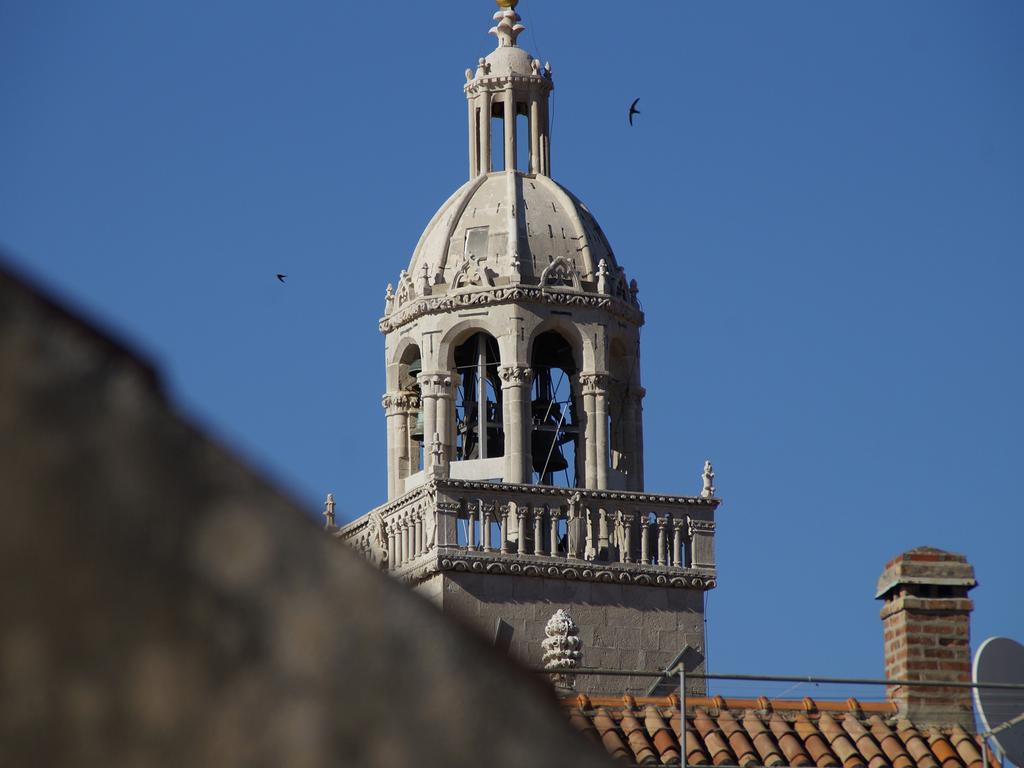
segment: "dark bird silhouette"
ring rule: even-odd
[[[285,283],[285,278],[286,280],[287,275],[278,273],[276,276],[277,280],[281,282],[281,283]]]
[[[640,111],[635,108],[640,99],[636,98],[632,103],[629,109],[628,117],[630,126],[634,125],[633,124],[633,118],[634,114],[640,114]]]

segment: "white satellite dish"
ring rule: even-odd
[[[975,704],[984,733],[994,740],[1002,753],[1016,766],[1024,766],[1024,688],[1013,689],[1001,688],[973,688]],[[1024,646],[1010,638],[992,637],[982,643],[975,654],[972,674],[974,683],[1024,684]]]

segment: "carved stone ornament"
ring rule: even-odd
[[[399,277],[397,293],[395,297],[395,304],[400,307],[410,302],[415,296],[415,292],[413,282],[410,276],[406,270],[401,270]]]
[[[495,35],[498,39],[499,47],[510,47],[515,46],[519,35],[526,27],[519,22],[523,19],[511,8],[497,11],[493,17],[496,25],[489,30],[489,34]]]
[[[708,521],[693,519],[692,518],[688,520],[688,530],[691,537],[696,534],[713,535],[715,528],[715,523],[712,521]]]
[[[544,668],[551,671],[551,680],[557,687],[570,688],[575,687],[575,675],[574,671],[579,664],[582,656],[578,627],[569,614],[563,608],[554,613],[545,626],[545,638],[542,642]]]
[[[492,278],[483,264],[483,259],[477,255],[472,253],[465,256],[453,275],[451,282],[453,289],[484,286],[493,287],[494,283]]]
[[[369,513],[369,538],[370,548],[367,554],[372,563],[382,569],[387,568],[388,554],[388,540],[384,522],[379,512],[373,511]]]
[[[386,287],[385,298],[385,315],[390,315],[393,309],[395,297],[392,284],[389,282]]]
[[[418,375],[417,381],[420,384],[422,396],[445,396],[451,393],[452,379],[450,375],[441,373],[422,373]]]
[[[526,386],[531,384],[534,376],[534,372],[532,368],[521,366],[504,366],[499,369],[499,374],[502,380],[506,385],[513,386]]]
[[[541,285],[545,287],[555,287],[570,288],[577,291],[582,291],[580,275],[573,262],[565,256],[560,256],[550,263],[541,274]]]

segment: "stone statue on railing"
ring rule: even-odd
[[[714,484],[715,475],[710,460],[706,460],[704,466],[702,477],[703,487],[701,494],[701,498],[713,498],[716,491]]]
[[[544,668],[550,671],[550,678],[557,688],[575,688],[575,670],[579,665],[582,655],[578,627],[569,614],[562,608],[554,613],[545,626],[546,637],[542,642]]]
[[[326,521],[324,526],[328,530],[336,530],[335,503],[333,493],[328,493],[325,502],[324,516]]]

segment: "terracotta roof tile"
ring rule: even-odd
[[[631,760],[631,753],[619,733],[614,720],[608,710],[603,707],[598,707],[593,717],[594,725],[600,735],[602,743],[607,752],[614,758]]]
[[[626,738],[629,746],[634,756],[634,762],[640,764],[655,763],[659,762],[658,755],[653,745],[649,739],[645,728],[636,717],[635,708],[636,703],[633,697],[627,696],[624,700],[624,706],[620,722],[620,727]]]
[[[888,768],[889,763],[885,754],[874,738],[856,717],[848,717],[843,719],[842,724],[845,730],[853,740],[858,751],[867,762],[869,768]],[[861,708],[850,707],[852,711],[859,712]]]
[[[773,712],[769,719],[769,726],[790,766],[808,766],[814,764],[811,758],[804,748],[802,741],[797,737],[789,723],[777,712]]]
[[[702,708],[696,707],[694,711],[693,725],[701,737],[714,765],[737,765],[736,759],[731,750],[716,721]]]
[[[816,765],[821,768],[839,765],[839,760],[831,750],[826,740],[820,732],[804,713],[800,713],[796,717],[794,726],[797,733],[804,742],[805,747]]]
[[[727,739],[733,753],[737,758],[737,764],[741,766],[756,765],[759,759],[753,744],[740,724],[728,709],[722,709],[719,714],[718,721],[723,733]]]
[[[645,711],[645,725],[662,762],[666,764],[680,762],[680,753],[677,742],[670,728],[655,705],[647,704]]]
[[[932,753],[928,744],[910,721],[904,718],[897,723],[897,733],[906,746],[907,750],[915,762],[917,768],[938,768],[939,762]]]
[[[898,720],[894,703],[792,701],[687,697],[686,759],[689,766],[713,766],[839,768],[983,768],[979,741],[959,726],[923,732],[907,719]],[[678,696],[663,697],[575,697],[562,700],[572,726],[601,742],[609,754],[628,763],[679,765],[681,725]],[[990,765],[996,768],[1000,765],[990,753]]]
[[[842,762],[843,768],[860,768],[866,764],[866,760],[860,754],[852,741],[829,713],[823,711],[819,720],[819,726],[823,734],[828,741],[833,751]]]
[[[928,742],[932,752],[943,768],[964,768],[964,764],[957,752],[948,739],[934,729],[931,729],[928,734]]]
[[[950,739],[957,751],[962,761],[966,764],[967,768],[981,768],[983,765],[983,758],[981,752],[973,738],[964,731],[962,727],[958,725],[954,725],[951,731],[951,735]]]
[[[783,765],[786,761],[781,752],[775,744],[770,732],[754,710],[747,710],[742,721],[744,727],[750,736],[755,748],[761,757],[763,765],[768,766]]]
[[[915,763],[904,747],[903,743],[888,725],[877,715],[873,715],[867,720],[871,726],[871,732],[882,749],[892,768],[913,768]]]

